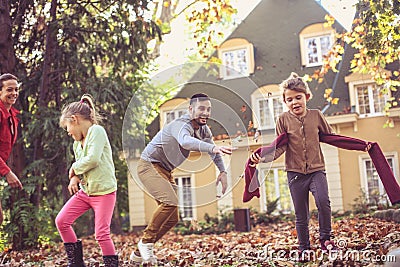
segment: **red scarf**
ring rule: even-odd
[[[400,203],[400,187],[378,143],[374,142],[368,142],[358,139],[350,137],[333,134],[320,134],[320,141],[340,148],[350,150],[365,151],[367,144],[371,144],[371,148],[368,152],[372,160],[377,171],[388,196],[392,204]],[[245,177],[245,188],[243,196],[243,202],[248,202],[254,197],[260,197],[258,175],[256,167],[250,167],[251,161],[248,159],[245,166],[244,179]],[[276,148],[284,146],[288,143],[287,133],[283,133],[277,137],[270,145],[258,148],[255,152],[256,153],[263,157],[264,155],[274,153]]]

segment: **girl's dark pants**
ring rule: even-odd
[[[319,230],[320,240],[329,240],[331,236],[331,209],[328,191],[328,185],[325,171],[318,171],[308,174],[304,174],[288,171],[287,174],[289,187],[295,210],[296,222],[296,228],[299,244],[299,250],[310,249],[309,226],[309,220],[310,216],[309,209],[309,191],[313,194],[318,211]]]

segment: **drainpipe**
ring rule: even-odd
[[[332,86],[332,91],[331,95],[333,95],[336,88],[336,86],[341,69],[344,58],[344,56],[346,53],[347,44],[345,44],[344,51],[342,59],[339,63],[339,66],[337,74],[335,76]],[[325,107],[320,111],[324,114],[326,111],[331,105],[331,103],[326,104],[328,105],[323,106]]]

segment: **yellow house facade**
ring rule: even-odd
[[[180,215],[183,220],[203,220],[205,214],[215,216],[222,212],[242,208],[253,208],[261,212],[266,211],[266,203],[279,198],[278,210],[282,212],[292,212],[293,208],[287,185],[284,163],[284,155],[271,164],[260,164],[258,168],[261,196],[246,203],[242,202],[244,187],[243,174],[245,163],[252,151],[261,146],[269,144],[275,139],[274,127],[277,116],[285,110],[279,86],[280,82],[288,77],[292,71],[300,75],[311,74],[321,67],[324,54],[335,41],[335,31],[341,30],[340,24],[329,27],[324,26],[326,11],[314,0],[294,1],[286,0],[278,1],[261,0],[259,4],[215,52],[221,63],[216,69],[217,75],[209,75],[210,70],[202,70],[194,75],[192,81],[203,81],[202,84],[185,85],[177,95],[160,106],[158,129],[152,129],[153,134],[165,124],[187,112],[188,100],[193,93],[204,92],[214,100],[211,117],[217,117],[217,123],[212,122],[211,128],[217,145],[231,145],[237,147],[233,154],[223,156],[228,174],[229,190],[223,196],[215,183],[218,171],[208,155],[197,152],[192,152],[186,162],[173,172],[176,181],[180,207]],[[308,104],[309,108],[320,109],[337,134],[378,142],[398,180],[400,172],[399,160],[400,146],[400,108],[392,108],[389,114],[384,114],[385,106],[393,97],[398,100],[400,95],[386,95],[380,93],[380,89],[367,75],[353,74],[349,73],[351,57],[355,52],[347,48],[339,72],[326,74],[324,83],[311,82],[310,87],[314,95]],[[385,196],[385,192],[371,160],[366,152],[348,151],[324,144],[320,144],[325,158],[332,210],[337,211],[351,210],[356,198],[363,198],[372,205],[390,204]],[[139,154],[126,160],[130,168],[129,188],[130,223],[132,228],[146,227],[157,204],[142,188],[136,174],[136,166]],[[326,89],[330,89],[339,100],[337,105],[328,104],[324,96]],[[383,128],[388,119],[391,127]],[[290,15],[291,20],[281,21]],[[262,134],[258,137],[254,136],[256,132]],[[243,125],[239,131],[238,124]],[[223,103],[219,106],[214,104]]]
[[[289,212],[293,210],[286,182],[286,174],[284,170],[284,155],[271,164],[262,164],[258,165],[261,197],[252,199],[249,203],[243,203],[244,180],[242,176],[245,163],[251,152],[260,146],[270,144],[276,136],[272,134],[260,137],[256,140],[253,135],[240,137],[240,142],[236,141],[237,137],[215,136],[215,144],[220,145],[230,144],[238,148],[231,156],[224,155],[224,160],[228,171],[229,187],[228,191],[222,196],[219,188],[215,184],[215,180],[219,172],[207,153],[192,152],[185,163],[173,172],[175,178],[178,185],[178,193],[180,201],[180,210],[181,218],[187,220],[203,220],[206,213],[212,216],[218,215],[219,211],[228,212],[238,208],[253,208],[261,212],[266,211],[266,203],[280,197],[278,209],[284,212]],[[342,211],[351,210],[356,198],[362,198],[371,203],[371,205],[376,204],[376,200],[385,205],[390,204],[385,196],[385,192],[367,153],[363,152],[345,150],[321,143],[325,159],[331,202],[333,211]],[[336,133],[343,135],[370,141],[378,142],[388,161],[396,177],[399,177],[400,129],[400,109],[392,109],[388,117],[383,114],[363,115],[356,113],[330,116],[326,117]],[[132,227],[143,227],[148,223],[153,212],[156,208],[156,203],[142,188],[134,172],[129,178],[129,188],[130,222]],[[187,109],[188,99],[173,99],[163,104],[160,108],[160,124],[164,123],[169,112],[178,110],[183,112]],[[135,170],[137,159],[129,159],[130,170]],[[383,128],[389,118],[393,122],[392,127]],[[266,88],[261,88],[257,93],[263,92]]]

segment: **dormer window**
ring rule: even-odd
[[[345,78],[345,81],[349,84],[348,89],[349,87],[350,102],[352,109],[360,115],[360,118],[364,117],[373,116],[380,116],[384,115],[385,107],[390,98],[390,92],[386,94],[381,93],[381,88],[367,75],[353,73]]]
[[[244,77],[248,76],[254,72],[254,50],[253,45],[244,39],[236,38],[227,41],[222,44],[218,50],[218,56],[221,61],[220,72],[220,77],[223,79],[230,79]]]
[[[334,42],[334,30],[330,27],[324,27],[324,23],[317,23],[309,26],[303,29],[300,33],[300,45],[301,53],[302,65],[308,67],[321,66],[323,63],[323,56],[327,54],[331,48]]]
[[[361,115],[372,114],[377,114],[382,115],[387,101],[388,96],[380,93],[380,91],[376,84],[370,83],[372,84],[361,84],[355,85],[355,92],[357,101],[356,104],[356,108],[357,112]]]

